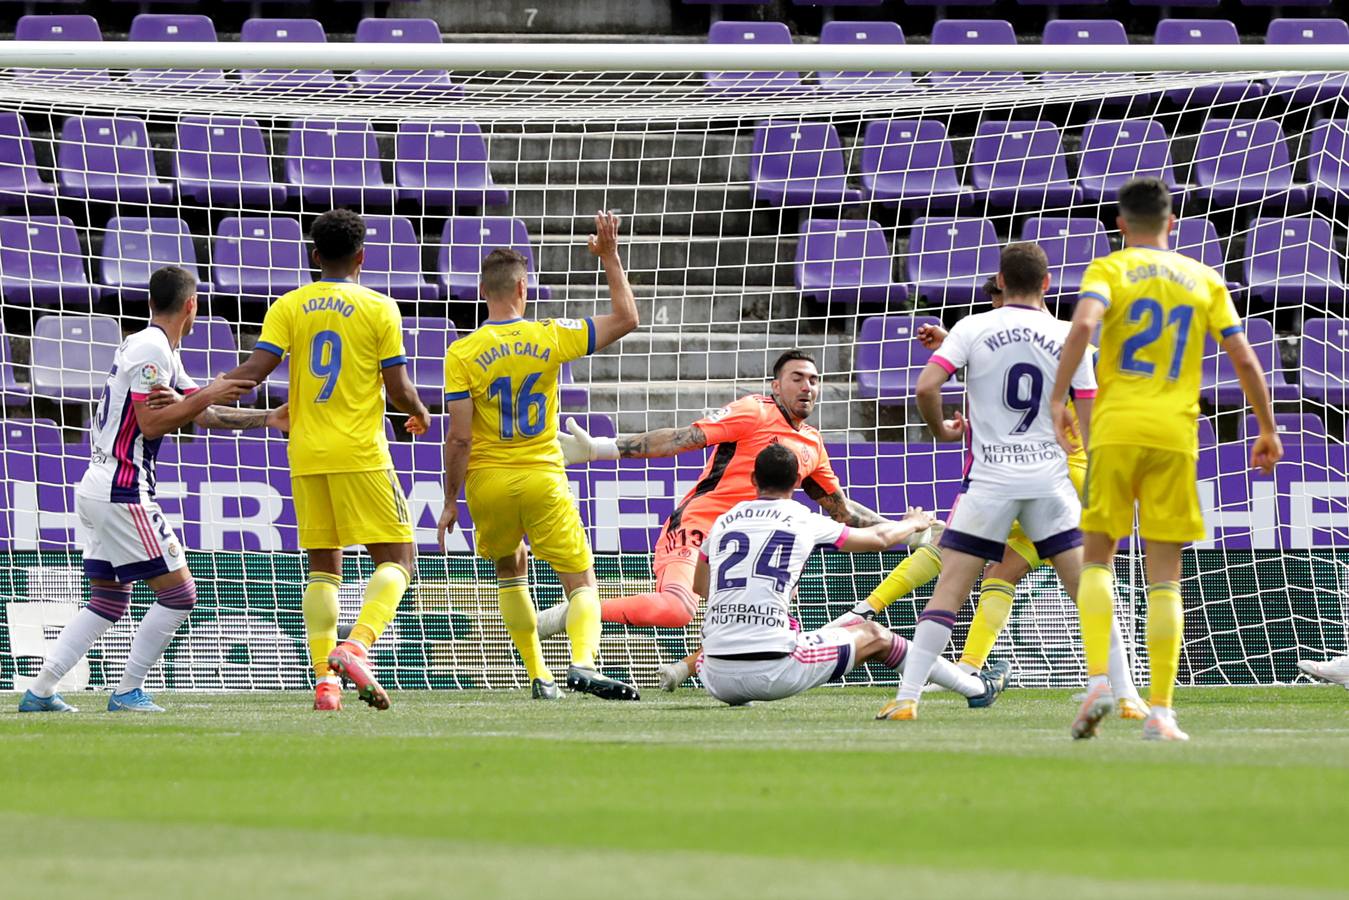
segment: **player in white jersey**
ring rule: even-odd
[[[1069,476],[1067,455],[1058,442],[1049,408],[1049,389],[1071,324],[1054,318],[1045,307],[1044,294],[1049,285],[1048,262],[1042,249],[1034,243],[1013,243],[1002,251],[998,278],[1005,297],[1002,307],[958,321],[920,375],[916,392],[919,410],[938,441],[968,440],[970,449],[962,490],[950,514],[942,540],[942,570],[931,599],[918,619],[907,668],[896,698],[882,709],[877,719],[914,720],[929,667],[947,647],[957,614],[987,561],[1001,560],[1013,522],[1018,520],[1041,558],[1051,561],[1074,601],[1081,569],[1081,503]],[[1085,358],[1072,379],[1073,396],[1085,441],[1096,384],[1090,360]],[[969,423],[960,416],[943,421],[940,388],[951,375],[964,367]]]
[[[162,712],[143,690],[144,680],[196,603],[196,587],[186,566],[185,551],[155,501],[155,458],[164,436],[191,421],[206,428],[244,429],[287,426],[286,411],[245,410],[212,404],[233,403],[255,386],[254,382],[219,377],[200,390],[184,371],[178,349],[181,338],[191,331],[197,308],[195,276],[172,265],[153,272],[149,284],[150,326],[128,337],[118,349],[91,427],[92,461],[76,490],[77,534],[90,587],[90,601],[63,630],[19,707],[20,712],[74,712],[55,690],[61,678],[128,609],[133,583],[144,580],[157,596],[136,631],[123,677],[109,699],[108,711]]]
[[[799,481],[799,462],[793,450],[775,442],[756,454],[752,477],[758,498],[738,503],[714,522],[700,550],[698,573],[710,587],[702,631],[703,647],[696,668],[710,695],[731,705],[787,698],[846,675],[856,664],[871,660],[902,671],[910,642],[871,620],[860,620],[848,627],[830,627],[803,634],[790,614],[790,604],[806,561],[817,546],[828,545],[849,552],[880,551],[932,526],[934,519],[921,510],[911,510],[904,520],[855,529],[812,511],[791,498]],[[990,706],[1006,683],[1008,669],[1005,665],[981,676],[967,674],[945,660],[931,672],[935,681],[966,696],[971,706]]]

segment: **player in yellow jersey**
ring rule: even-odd
[[[320,280],[281,296],[267,311],[261,336],[252,355],[232,376],[262,381],[289,354],[289,404],[291,428],[288,449],[300,546],[308,552],[309,572],[302,607],[316,679],[315,710],[341,709],[340,676],[353,682],[362,700],[379,709],[388,709],[389,698],[368,664],[367,652],[389,624],[410,581],[416,554],[405,495],[393,471],[384,427],[385,397],[409,417],[405,426],[412,435],[425,433],[430,417],[407,373],[400,314],[394,300],[357,284],[364,257],[365,223],[356,213],[338,208],[319,216],[311,229],[312,259],[321,272]],[[348,640],[337,646],[338,592],[341,582],[343,547],[364,544],[376,566],[364,592],[362,607]]]
[[[1282,455],[1264,373],[1248,341],[1222,275],[1166,247],[1175,220],[1168,187],[1158,178],[1137,178],[1120,188],[1118,223],[1126,248],[1094,261],[1086,270],[1069,337],[1062,351],[1051,401],[1058,439],[1066,448],[1077,436],[1067,405],[1069,382],[1099,322],[1101,329],[1097,374],[1099,388],[1087,435],[1089,461],[1082,523],[1085,565],[1078,594],[1089,680],[1087,694],[1072,728],[1074,738],[1092,737],[1111,706],[1106,662],[1113,605],[1113,560],[1118,542],[1132,531],[1136,501],[1139,532],[1145,543],[1148,593],[1146,636],[1151,672],[1151,712],[1144,725],[1144,739],[1188,741],[1171,708],[1184,626],[1180,586],[1182,546],[1205,536],[1205,529],[1197,491],[1197,420],[1205,336],[1212,336],[1231,360],[1244,393],[1259,421],[1260,434],[1252,446],[1251,465],[1268,473]]]
[[[495,563],[500,611],[509,634],[526,667],[534,699],[553,700],[562,696],[543,658],[535,610],[528,590],[526,536],[535,555],[552,565],[569,600],[566,627],[573,654],[566,681],[569,689],[613,700],[638,700],[636,688],[599,673],[594,665],[601,632],[601,614],[591,550],[565,475],[563,454],[557,439],[559,370],[564,363],[602,349],[635,329],[639,323],[635,301],[618,253],[618,218],[600,211],[588,249],[602,261],[610,290],[611,313],[582,320],[558,319],[534,321],[526,319],[527,273],[524,257],[511,250],[494,250],[483,262],[480,289],[490,316],[480,329],[450,345],[445,360],[446,411],[450,421],[445,446],[445,505],[438,524],[441,545],[457,523],[459,490],[463,487],[476,530],[476,552]]]
[[[977,607],[958,664],[965,672],[976,673],[982,670],[998,637],[1008,622],[1020,579],[1045,564],[1018,522],[1014,522],[1002,560],[989,565],[983,574]],[[916,548],[866,598],[829,624],[845,627],[860,619],[872,619],[902,597],[935,579],[941,573],[941,556],[935,545],[944,526],[940,523],[932,530],[935,536]],[[1133,680],[1130,663],[1116,619],[1112,618],[1109,664],[1109,676],[1121,718],[1144,720],[1148,711]],[[1079,444],[1068,452],[1069,475],[1078,494],[1082,494],[1087,465],[1086,450]],[[921,325],[915,337],[927,349],[935,352],[940,348],[948,332],[941,325]],[[993,308],[1002,307],[1005,295],[995,275],[983,286]],[[941,690],[930,683],[928,690]]]

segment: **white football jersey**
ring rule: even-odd
[[[709,595],[702,630],[704,652],[712,656],[767,652],[790,653],[796,646],[797,627],[790,615],[790,603],[798,580],[811,553],[819,545],[841,546],[849,530],[845,525],[814,512],[792,499],[760,499],[740,502],[716,520],[700,550],[709,564]]]
[[[193,392],[198,386],[184,371],[179,352],[172,347],[163,329],[155,324],[126,338],[117,351],[91,426],[91,463],[77,489],[83,496],[121,503],[141,503],[155,495],[155,460],[162,438],[146,440],[140,431],[134,411],[134,401],[145,399],[156,384],[166,385],[184,394]]]
[[[970,432],[970,456],[966,473],[966,484],[991,487],[1011,498],[1033,498],[1053,495],[1068,476],[1067,456],[1056,440],[1049,402],[1062,348],[1071,323],[1059,320],[1042,308],[1006,304],[998,309],[965,317],[954,326],[931,361],[952,372],[964,368]],[[1090,354],[1085,355],[1072,380],[1073,397],[1089,398],[1095,396],[1096,382]]]

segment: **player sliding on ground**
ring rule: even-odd
[[[563,454],[557,442],[558,376],[562,365],[612,344],[639,326],[635,300],[618,253],[619,219],[609,212],[599,212],[589,251],[600,259],[609,282],[611,313],[581,320],[526,320],[527,272],[525,257],[509,249],[494,250],[483,263],[480,289],[490,316],[480,329],[450,345],[445,361],[445,400],[449,423],[444,453],[446,501],[437,526],[441,549],[457,522],[458,494],[463,486],[474,525],[476,552],[494,563],[498,584],[498,603],[506,628],[527,669],[534,699],[553,700],[562,696],[543,658],[535,610],[528,589],[527,552],[522,538],[528,537],[533,553],[553,567],[568,597],[565,625],[573,651],[566,681],[569,689],[611,700],[638,700],[637,689],[597,672],[595,663],[601,632],[600,606],[591,550],[565,475]]]
[[[415,557],[412,527],[404,494],[393,470],[384,428],[385,396],[408,417],[404,427],[413,435],[425,433],[430,417],[407,373],[401,318],[395,301],[357,283],[364,258],[365,223],[358,214],[340,208],[320,215],[311,229],[312,259],[322,274],[317,282],[282,295],[267,311],[259,340],[250,358],[232,374],[261,382],[290,353],[289,390],[292,423],[288,451],[300,546],[307,551],[310,572],[301,603],[316,680],[315,710],[341,709],[341,677],[354,683],[362,700],[378,709],[387,709],[390,701],[368,661],[368,651],[391,621],[411,578]],[[346,642],[336,645],[344,546],[364,544],[376,567],[365,589],[361,610]]]
[[[603,621],[642,626],[684,627],[692,621],[707,587],[695,580],[697,553],[714,521],[738,502],[756,497],[750,476],[757,453],[768,444],[781,443],[797,455],[801,487],[832,519],[857,528],[881,523],[883,517],[846,497],[830,464],[820,432],[806,423],[820,395],[820,377],[814,358],[800,349],[783,352],[774,364],[770,396],[753,393],[683,428],[660,429],[615,439],[591,437],[571,419],[559,437],[568,465],[602,459],[665,457],[710,446],[716,447],[694,488],[687,493],[664,524],[656,543],[654,561],[656,591],[609,600],[602,603]],[[569,612],[561,603],[539,614],[539,632],[543,639],[560,632]],[[689,676],[693,656],[662,673],[662,685],[669,691]],[[916,543],[930,532],[910,536]]]
[[[916,390],[919,411],[938,441],[955,442],[972,432],[964,488],[953,507],[941,540],[941,572],[932,598],[918,619],[898,696],[878,713],[877,719],[916,720],[919,700],[932,665],[948,645],[955,619],[987,561],[1002,560],[1013,523],[1018,521],[1039,557],[1051,561],[1071,598],[1076,596],[1081,564],[1080,501],[1069,476],[1067,454],[1056,442],[1046,389],[1070,325],[1054,318],[1045,307],[1044,294],[1049,286],[1048,262],[1042,249],[1034,243],[1013,243],[1001,252],[998,280],[1005,297],[1000,308],[960,319],[920,374]],[[973,412],[969,424],[958,414],[951,420],[943,420],[941,389],[949,377],[964,367],[969,407]],[[1083,430],[1087,432],[1096,384],[1089,360],[1082,360],[1070,377]]]
[[[143,580],[157,596],[136,631],[122,678],[108,701],[108,711],[163,712],[143,690],[145,679],[195,605],[197,593],[182,547],[155,501],[155,458],[164,436],[190,422],[206,428],[251,429],[268,426],[286,430],[286,411],[245,410],[213,404],[234,402],[254,387],[257,381],[221,376],[200,390],[185,372],[179,354],[180,341],[192,330],[197,310],[196,276],[172,265],[155,271],[148,282],[151,325],[127,338],[118,349],[91,427],[92,461],[76,490],[77,534],[90,587],[90,601],[63,630],[19,706],[19,712],[76,712],[55,690],[60,680],[128,610],[133,583]],[[165,401],[151,402],[151,394],[161,387],[175,392]]]
[[[731,705],[786,698],[842,677],[860,662],[874,661],[902,672],[910,643],[874,621],[859,619],[848,627],[830,627],[802,634],[790,614],[790,601],[807,560],[817,546],[827,545],[849,552],[877,552],[929,528],[935,520],[920,509],[910,510],[905,519],[856,529],[813,512],[792,499],[799,480],[799,460],[793,451],[778,442],[761,449],[753,460],[751,478],[757,496],[738,503],[713,523],[699,551],[700,579],[711,582],[702,630],[703,651],[697,663],[699,676],[712,696]],[[1010,669],[1005,662],[976,678],[943,659],[931,665],[931,676],[940,684],[965,695],[971,707],[989,707],[1005,687]]]
[[[1264,374],[1246,338],[1223,277],[1209,267],[1167,249],[1168,236],[1175,223],[1169,190],[1159,178],[1138,178],[1120,187],[1118,223],[1126,248],[1094,261],[1086,270],[1069,337],[1064,344],[1051,399],[1055,428],[1064,447],[1076,438],[1066,403],[1070,384],[1085,354],[1094,329],[1102,324],[1097,370],[1101,388],[1087,444],[1089,460],[1082,525],[1085,537],[1080,606],[1089,684],[1074,730],[1074,737],[1091,737],[1110,708],[1107,659],[1113,606],[1113,561],[1118,541],[1132,532],[1136,503],[1139,532],[1145,542],[1148,589],[1147,643],[1151,676],[1151,712],[1143,727],[1144,739],[1184,741],[1189,738],[1177,725],[1172,703],[1183,633],[1183,614],[1180,584],[1182,546],[1206,535],[1197,490],[1197,425],[1205,336],[1211,336],[1231,359],[1243,391],[1258,418],[1260,433],[1252,448],[1251,465],[1268,473],[1282,455]]]
[[[958,664],[965,671],[973,673],[983,668],[1001,632],[1008,622],[1020,579],[1045,564],[1018,522],[1014,524],[1002,558],[985,569],[981,584],[978,603]],[[941,554],[930,544],[919,547],[887,576],[870,595],[830,625],[847,625],[856,618],[873,618],[900,598],[936,578],[941,570]],[[1112,617],[1109,676],[1118,711],[1122,718],[1140,720],[1146,718],[1148,710],[1133,680],[1129,657],[1116,619]],[[1078,443],[1068,455],[1069,475],[1080,497],[1088,464],[1085,449]],[[948,332],[936,324],[919,327],[916,338],[930,351],[939,351]],[[1004,295],[995,275],[983,287],[995,310],[1003,305]]]

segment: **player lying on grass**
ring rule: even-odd
[[[341,676],[353,682],[362,700],[378,709],[387,709],[390,701],[368,661],[368,652],[391,621],[411,579],[415,557],[412,526],[404,494],[392,467],[385,431],[385,396],[409,417],[404,425],[410,434],[423,434],[430,417],[407,373],[400,312],[393,299],[357,284],[364,259],[365,222],[356,213],[340,208],[320,215],[311,228],[312,260],[321,273],[318,281],[283,295],[269,307],[255,351],[232,375],[261,382],[290,354],[289,391],[292,423],[288,451],[300,547],[307,551],[309,571],[302,607],[316,681],[315,710],[341,709]],[[375,565],[356,621],[346,642],[336,645],[344,546],[364,544]]]
[[[801,487],[833,520],[859,528],[879,523],[883,517],[846,497],[830,464],[821,434],[806,422],[819,399],[820,377],[814,358],[802,350],[788,350],[775,361],[769,395],[750,394],[685,427],[661,429],[615,438],[593,438],[571,420],[559,437],[568,465],[602,459],[665,457],[710,446],[716,446],[695,486],[687,493],[664,524],[656,543],[654,561],[656,591],[608,600],[602,604],[603,621],[630,625],[684,627],[691,622],[707,589],[695,579],[697,552],[713,522],[738,502],[756,497],[750,476],[757,453],[769,444],[780,443],[796,454]],[[568,611],[564,604],[547,609],[540,615],[539,632],[544,639],[560,631]]]
[[[715,521],[699,551],[698,569],[711,585],[702,629],[703,651],[698,661],[698,675],[712,696],[730,705],[787,698],[844,676],[859,663],[873,661],[903,671],[910,642],[873,621],[859,619],[847,627],[833,627],[802,633],[790,614],[790,602],[806,562],[817,546],[829,545],[847,552],[878,552],[932,526],[933,518],[917,508],[900,521],[855,528],[810,511],[792,498],[799,480],[799,459],[783,444],[768,444],[753,459],[751,478],[757,496],[740,502]],[[939,683],[966,696],[971,707],[989,707],[1006,686],[1009,668],[1004,662],[976,678],[943,659],[931,667],[931,676]]]
[[[1082,526],[1085,538],[1080,606],[1089,684],[1074,736],[1089,737],[1110,708],[1107,659],[1113,613],[1113,561],[1118,542],[1133,530],[1136,504],[1138,527],[1145,544],[1148,591],[1147,643],[1151,676],[1151,712],[1142,729],[1144,739],[1186,741],[1171,707],[1183,634],[1180,552],[1184,544],[1203,538],[1205,528],[1197,492],[1197,423],[1205,338],[1210,335],[1231,359],[1243,391],[1258,418],[1260,433],[1252,447],[1251,465],[1269,473],[1282,454],[1264,373],[1246,338],[1223,276],[1207,266],[1167,249],[1168,236],[1175,223],[1169,190],[1160,178],[1138,178],[1120,187],[1118,223],[1126,248],[1092,262],[1085,273],[1068,338],[1063,347],[1051,398],[1055,428],[1064,447],[1075,440],[1075,427],[1067,408],[1068,390],[1098,324],[1102,325],[1097,365],[1100,392],[1088,442],[1089,462]]]
[[[1018,583],[1028,574],[1044,564],[1018,521],[1013,528],[1001,560],[990,564],[984,571],[977,606],[958,665],[967,672],[977,672],[983,667],[998,637],[1008,622]],[[830,624],[847,625],[856,617],[872,618],[903,596],[935,579],[941,570],[941,554],[931,544],[918,548],[895,568],[868,597]],[[1127,652],[1116,619],[1112,618],[1109,666],[1109,677],[1121,718],[1140,720],[1145,719],[1149,708],[1142,700],[1135,685]],[[1069,475],[1080,497],[1087,466],[1086,450],[1078,443],[1068,455]],[[918,330],[917,338],[929,351],[939,351],[948,332],[938,325],[923,325]],[[985,286],[993,309],[1003,306],[1004,294],[995,275]]]
[[[507,630],[526,667],[535,699],[554,700],[562,696],[543,658],[535,610],[528,589],[527,553],[523,540],[526,536],[535,555],[552,565],[567,595],[565,626],[573,649],[566,682],[569,689],[612,700],[638,700],[637,689],[599,673],[594,666],[601,633],[600,608],[591,549],[569,488],[557,436],[559,371],[564,363],[607,347],[639,326],[638,312],[618,251],[619,219],[608,211],[596,214],[596,233],[589,238],[589,251],[600,259],[608,279],[611,313],[581,320],[526,320],[527,270],[525,258],[512,250],[496,249],[483,262],[480,288],[490,316],[480,329],[450,345],[445,360],[445,400],[449,423],[444,452],[446,501],[437,526],[441,549],[457,521],[459,492],[463,486],[474,525],[476,552],[494,563],[498,584],[498,604]]]
[[[1297,665],[1302,672],[1318,680],[1342,686],[1349,690],[1349,656],[1340,656],[1323,661],[1299,660]]]
[[[920,374],[915,394],[920,412],[937,441],[956,442],[970,434],[970,456],[963,488],[952,509],[941,539],[941,571],[932,598],[919,616],[898,696],[878,713],[878,719],[914,720],[929,669],[948,645],[957,614],[988,561],[1002,560],[1013,523],[1018,522],[1040,557],[1051,561],[1071,598],[1076,596],[1081,563],[1080,501],[1069,476],[1067,454],[1056,441],[1046,391],[1069,326],[1048,313],[1043,299],[1050,282],[1046,253],[1035,243],[1012,243],[1001,252],[998,278],[1005,297],[1001,307],[959,320]],[[963,367],[971,421],[967,423],[958,412],[952,420],[943,420],[941,388],[948,378]],[[1089,360],[1082,360],[1070,379],[1084,433],[1088,426],[1096,383]]]
[[[137,628],[122,677],[108,701],[108,711],[163,712],[143,690],[144,680],[196,603],[196,589],[181,545],[155,501],[155,458],[163,438],[191,421],[202,427],[230,429],[287,428],[286,406],[274,411],[238,409],[214,404],[233,403],[256,386],[256,380],[221,376],[200,390],[184,370],[179,353],[180,340],[192,330],[197,310],[196,277],[172,265],[154,271],[149,282],[150,325],[126,339],[118,348],[91,426],[92,461],[76,489],[77,534],[90,587],[90,600],[63,630],[19,706],[19,712],[76,712],[55,690],[60,680],[128,610],[133,583],[144,580],[157,597]],[[175,392],[167,402],[151,403],[151,393],[163,386]]]

